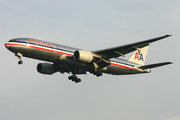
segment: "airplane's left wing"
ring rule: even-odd
[[[149,43],[151,43],[165,38],[170,36],[172,35],[167,35],[163,36],[151,39],[138,42],[130,44],[124,45],[125,46],[120,46],[112,48],[95,51],[91,51],[95,54],[100,56],[104,58],[110,59],[111,58],[116,58],[121,56],[125,56],[125,54],[129,53],[136,50],[140,50],[139,49],[149,45]]]

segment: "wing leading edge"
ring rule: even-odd
[[[138,42],[125,45],[112,48],[95,51],[91,51],[95,54],[108,59],[115,58],[122,56],[124,56],[126,54],[139,49],[149,45],[149,43],[156,42],[156,41],[172,36],[170,35],[167,35],[163,36],[151,39]]]

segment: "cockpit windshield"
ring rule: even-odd
[[[9,40],[9,42],[16,42],[16,40]]]

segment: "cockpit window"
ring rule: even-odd
[[[8,42],[16,42],[16,40],[11,40]]]

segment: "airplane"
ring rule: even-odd
[[[62,73],[62,74],[66,73],[73,74],[67,78],[73,81],[78,84],[82,80],[75,75],[84,74],[88,72],[98,77],[103,75],[101,74],[104,73],[114,75],[140,74],[141,73],[150,73],[152,68],[154,68],[170,64],[173,62],[166,62],[158,63],[154,64],[144,65],[147,53],[150,43],[155,42],[160,40],[172,36],[170,35],[165,35],[160,37],[159,37],[142,41],[116,47],[99,50],[93,51],[89,51],[81,49],[66,46],[57,44],[50,42],[39,40],[31,38],[18,38],[12,39],[5,43],[5,47],[12,52],[20,59],[17,63],[22,64],[22,56],[39,60],[46,61],[46,63],[39,63],[37,66],[37,71],[42,74],[52,75],[53,73],[58,72]],[[125,58],[125,53],[126,54],[135,51],[133,55],[127,60],[120,58],[121,56]]]

